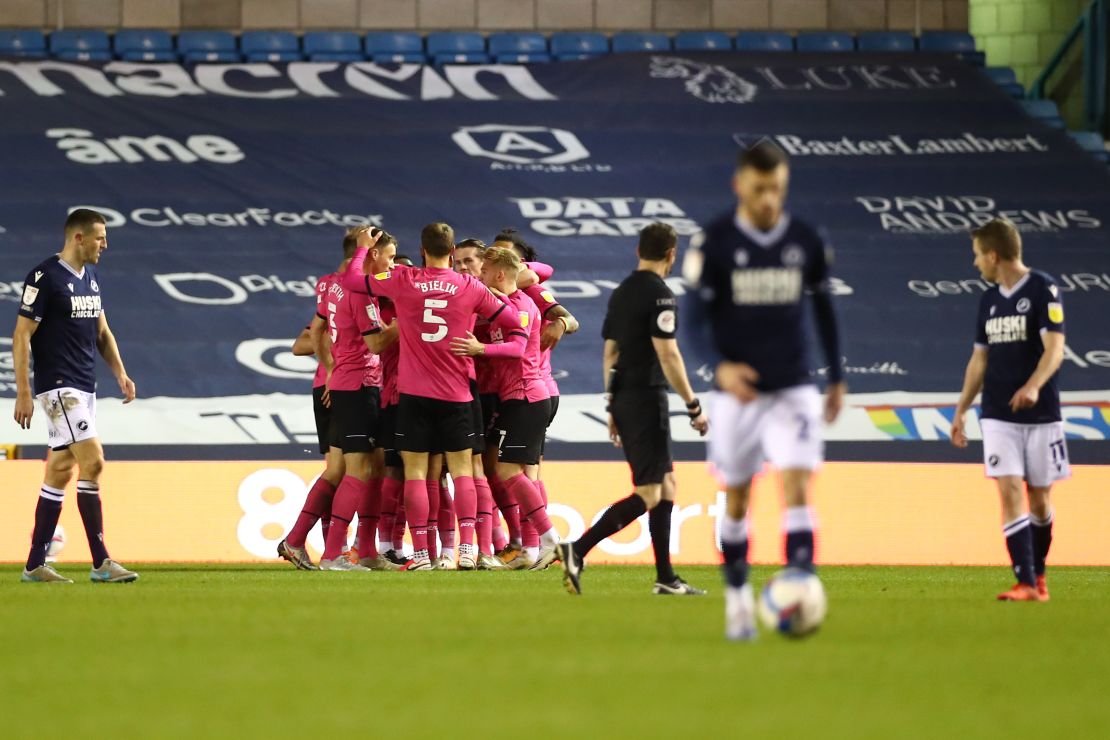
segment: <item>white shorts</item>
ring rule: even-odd
[[[779,469],[816,469],[822,463],[824,450],[823,439],[822,398],[815,385],[804,385],[762,394],[749,403],[742,403],[733,395],[719,391],[710,394],[708,407],[710,426],[708,445],[710,462],[728,487],[749,482],[762,468],[768,458]]]
[[[49,435],[48,444],[53,450],[62,450],[74,443],[97,437],[95,422],[95,394],[89,393],[71,388],[60,388],[35,396],[46,415]]]
[[[1047,487],[1056,481],[1070,477],[1070,469],[1062,421],[1040,424],[1021,424],[992,419],[981,419],[986,475],[991,478],[1014,476],[1022,478],[1032,487]]]

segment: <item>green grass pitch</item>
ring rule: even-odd
[[[794,642],[765,631],[754,645],[723,641],[723,604],[717,568],[681,568],[686,579],[712,592],[703,598],[652,597],[650,568],[594,566],[584,573],[582,598],[564,593],[557,568],[543,573],[304,573],[285,566],[146,566],[136,585],[91,585],[85,568],[62,566],[75,585],[43,586],[18,583],[19,567],[0,565],[0,737],[51,737],[424,738],[475,736],[490,738],[620,737],[717,738],[1107,738],[1110,730],[1110,568],[1062,568],[1049,571],[1053,600],[1046,604],[1004,604],[992,598],[1011,582],[1005,569],[826,567],[821,572],[831,603],[824,629],[810,639]],[[755,568],[757,585],[772,569]]]

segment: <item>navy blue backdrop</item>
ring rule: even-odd
[[[306,441],[307,409],[277,432],[212,425],[231,406],[264,416],[267,408],[302,408],[310,369],[284,350],[312,314],[311,280],[336,266],[344,225],[373,222],[398,235],[402,251],[417,257],[420,226],[446,219],[461,237],[491,238],[501,226],[517,226],[557,271],[552,287],[584,327],[558,349],[554,363],[565,395],[582,398],[580,422],[599,392],[600,322],[610,291],[634,265],[635,231],[654,219],[668,220],[687,237],[705,220],[734,206],[729,181],[738,144],[770,135],[794,156],[790,210],[827,227],[836,248],[837,297],[851,388],[865,413],[846,421],[840,439],[930,439],[911,424],[886,425],[873,409],[952,404],[972,342],[974,308],[984,287],[972,266],[967,228],[1002,213],[1025,230],[1027,261],[1061,279],[1068,314],[1070,351],[1063,388],[1083,392],[1078,437],[1107,438],[1106,389],[1110,363],[1110,269],[1104,225],[1110,217],[1107,171],[1060,133],[1035,122],[976,69],[946,58],[926,56],[733,54],[626,55],[555,65],[441,69],[368,64],[210,65],[0,63],[0,300],[13,324],[23,277],[35,263],[59,249],[66,209],[88,205],[108,213],[110,246],[99,267],[107,312],[147,409],[117,428],[119,441],[197,443]],[[15,396],[9,364],[0,363],[0,401]],[[570,411],[560,437],[579,439]],[[112,379],[104,375],[103,396],[114,395]],[[104,423],[116,423],[109,403]]]

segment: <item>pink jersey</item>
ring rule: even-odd
[[[530,402],[542,401],[550,397],[542,372],[540,341],[540,314],[535,304],[523,291],[517,290],[508,296],[508,302],[520,317],[519,325],[527,337],[523,356],[519,358],[495,358],[491,360],[497,380],[497,392],[501,400],[526,400]],[[491,327],[490,334],[491,344],[501,344],[506,339],[504,330],[498,327]]]
[[[554,307],[560,305],[551,292],[541,284],[535,284],[524,291],[535,303],[542,317],[540,329],[541,333],[551,322],[546,318],[549,310]],[[542,350],[541,359],[541,371],[548,390],[549,397],[559,396],[559,389],[553,377],[551,363],[551,348]]]
[[[496,373],[493,364],[494,360],[479,355],[474,358],[478,391],[480,395],[495,394],[499,391]],[[490,333],[490,326],[487,321],[478,320],[473,330],[476,339],[483,344],[491,344]]]
[[[400,342],[393,342],[381,354],[382,385],[381,404],[383,408],[397,404],[399,400],[397,377],[400,354]],[[389,326],[397,316],[391,299],[383,298],[378,299],[380,321],[383,327]]]
[[[334,273],[321,277],[316,284],[316,302],[315,315],[326,322],[327,321],[326,308],[324,298],[328,290],[329,285],[336,277]],[[327,377],[327,372],[323,363],[318,362],[317,368],[313,380],[313,388],[323,387],[326,383]]]
[[[373,296],[390,298],[394,303],[400,331],[400,358],[397,376],[398,393],[453,402],[472,401],[470,386],[473,362],[470,357],[455,355],[451,349],[450,338],[464,337],[473,325],[475,313],[507,331],[517,327],[519,317],[505,310],[507,305],[475,278],[457,273],[449,268],[399,268],[367,278],[364,283]],[[351,263],[358,264],[359,252]]]
[[[368,295],[348,290],[337,280],[333,280],[325,297],[325,303],[332,346],[331,352],[334,363],[329,389],[344,391],[357,390],[375,379],[371,370],[371,359],[380,367],[377,356],[368,352],[363,336],[381,331],[376,308]]]

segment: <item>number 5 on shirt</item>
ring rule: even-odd
[[[440,341],[445,338],[448,332],[445,319],[435,314],[433,309],[442,309],[446,308],[448,304],[446,300],[429,298],[424,301],[424,309],[423,322],[428,325],[432,325],[436,327],[435,332],[426,332],[421,334],[421,338],[426,342],[433,343]]]

